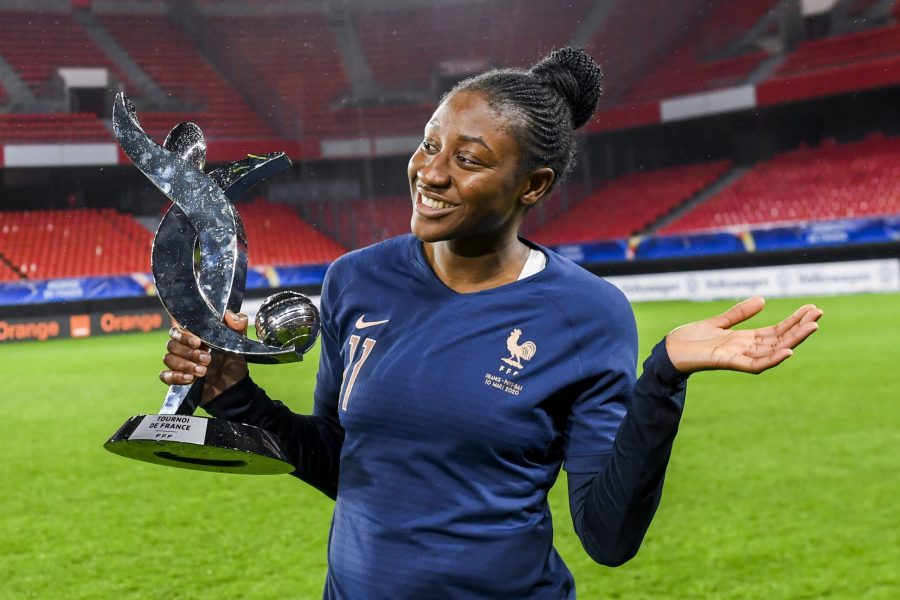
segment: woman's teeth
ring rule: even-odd
[[[438,209],[443,209],[452,207],[454,205],[441,201],[432,199],[427,197],[423,195],[421,196],[422,204],[431,208]]]

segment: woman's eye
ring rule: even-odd
[[[436,147],[430,142],[426,140],[421,143],[421,147],[427,152],[434,152],[436,151]]]
[[[458,155],[457,159],[460,163],[470,165],[477,165],[478,163],[470,158],[464,155]]]

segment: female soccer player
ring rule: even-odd
[[[738,332],[730,329],[763,310],[763,298],[746,299],[721,315],[674,329],[652,351],[636,381],[637,337],[632,310],[619,290],[562,257],[516,235],[526,212],[552,190],[572,166],[575,130],[591,118],[600,95],[601,71],[584,51],[568,48],[556,51],[530,69],[492,71],[460,83],[444,99],[425,128],[424,139],[408,163],[413,233],[347,254],[330,265],[322,289],[322,344],[313,415],[295,415],[253,383],[242,358],[211,356],[195,335],[173,328],[160,379],[167,384],[184,384],[204,375],[203,405],[214,416],[254,424],[276,434],[296,465],[295,475],[335,499],[324,598],[575,598],[574,580],[554,548],[547,494],[565,464],[574,526],[588,554],[601,564],[618,565],[635,555],[660,501],[664,475],[683,405],[688,374],[702,370],[725,369],[757,373],[780,364],[814,330],[823,311],[807,304],[776,326]],[[225,320],[232,329],[246,331],[246,317],[229,313]]]

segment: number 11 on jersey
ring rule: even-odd
[[[351,335],[349,340],[350,352],[348,364],[343,374],[343,379],[346,383],[340,408],[346,412],[349,398],[356,380],[363,365],[371,353],[375,345],[377,340],[370,338],[362,340],[363,351],[358,361],[354,364],[355,355],[361,339],[359,335]],[[350,371],[349,381],[347,378],[348,371]]]

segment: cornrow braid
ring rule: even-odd
[[[566,47],[555,51],[527,70],[513,68],[492,70],[461,82],[452,89],[449,96],[461,91],[472,91],[482,93],[492,108],[506,117],[512,134],[518,141],[522,154],[521,171],[527,172],[540,167],[550,167],[555,173],[554,187],[568,175],[574,165],[575,145],[574,130],[585,124],[595,112],[602,90],[602,73],[600,68],[584,50]]]

